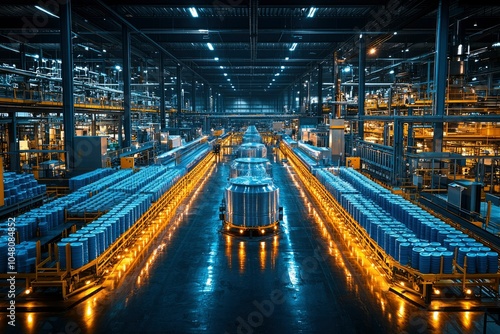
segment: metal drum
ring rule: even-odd
[[[243,136],[242,141],[244,143],[260,143],[262,142],[262,138],[255,126],[249,126]]]
[[[238,156],[241,158],[266,158],[267,156],[267,149],[265,145],[260,143],[246,143],[241,145],[238,149]]]
[[[225,190],[225,201],[227,206],[226,219],[232,225],[250,228],[262,227],[274,224],[279,220],[279,189],[273,184],[272,179],[268,178],[242,176],[230,180],[229,184]]]
[[[269,160],[264,158],[236,158],[231,164],[230,174],[230,178],[233,178],[241,176],[272,177],[272,166]]]

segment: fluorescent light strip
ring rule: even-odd
[[[49,15],[54,17],[58,18],[60,17],[52,13],[46,9],[40,6],[36,5],[34,7],[43,12]]]
[[[197,12],[196,8],[192,7],[190,7],[189,10],[192,16],[192,17],[197,18],[199,16]]]
[[[294,51],[297,46],[297,43],[293,43],[289,50],[292,51]]]
[[[208,46],[209,50],[213,51],[214,49],[213,45],[211,43],[207,43],[207,48]]]
[[[313,7],[312,6],[309,10],[308,14],[307,15],[308,19],[309,18],[315,17],[314,16],[317,10],[317,8]]]

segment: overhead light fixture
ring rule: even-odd
[[[317,10],[317,8],[313,7],[312,6],[309,10],[308,14],[307,15],[308,19],[309,18],[315,17],[314,16]]]
[[[394,70],[390,70],[389,74],[390,72],[390,74],[394,74]]]
[[[285,57],[285,60],[288,61],[289,59],[289,57]]]
[[[219,61],[219,57],[214,57],[215,62],[216,61]]]
[[[493,47],[500,47],[500,42],[495,42],[497,43],[493,43],[492,46]]]
[[[396,35],[398,34],[396,30],[393,34]]]
[[[198,29],[199,32],[204,34],[208,34],[209,32],[209,30],[205,29]]]
[[[375,54],[376,53],[376,49],[375,48],[371,48],[369,51],[370,54]]]
[[[224,68],[221,64],[220,67],[220,69],[223,69]]]
[[[285,65],[284,67],[282,64],[281,69],[285,69]]]
[[[289,49],[290,51],[294,51],[297,46],[297,43],[293,43],[291,47]]]
[[[58,18],[60,17],[52,13],[46,9],[40,6],[36,5],[35,4],[35,8],[36,8],[41,11],[53,17]]]
[[[190,7],[189,10],[192,16],[192,17],[197,18],[199,16],[197,12],[196,8],[192,7]]]
[[[209,50],[213,51],[214,49],[213,45],[211,43],[207,43],[207,48],[208,46]]]
[[[225,73],[224,72],[224,76],[227,76],[229,74]]]
[[[102,52],[105,53],[108,51],[105,49],[103,49]]]

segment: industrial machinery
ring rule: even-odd
[[[282,218],[282,209],[279,205],[279,188],[273,183],[272,174],[272,165],[267,157],[267,148],[261,143],[262,139],[254,126],[249,126],[242,138],[243,143],[238,149],[240,157],[231,162],[230,178],[228,184],[224,190],[224,198],[221,204],[219,217],[223,222],[223,232],[232,234],[253,236],[264,235],[277,232],[279,223]]]

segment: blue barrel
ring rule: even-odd
[[[433,253],[424,251],[422,252],[420,252],[419,259],[419,271],[424,274],[427,274],[431,272],[431,254]]]
[[[411,248],[411,244],[409,243],[402,243],[400,244],[399,245],[399,263],[402,265],[408,265],[410,262]]]
[[[98,252],[97,246],[96,235],[92,233],[89,233],[84,235],[84,237],[88,239],[88,256],[89,262],[97,258],[97,250]]]
[[[97,252],[97,256],[101,255],[104,251],[106,249],[105,230],[99,228],[95,228],[93,232],[94,235],[95,233],[96,238]]]
[[[469,252],[466,254],[467,258],[467,264],[466,273],[471,274],[475,274],[476,272],[476,254],[478,253]]]
[[[87,264],[89,261],[88,243],[88,238],[84,237],[84,235],[82,235],[78,240],[79,243],[80,241],[83,245],[83,250],[82,248],[83,256],[83,264]]]
[[[477,273],[482,274],[486,274],[488,269],[488,262],[487,253],[485,252],[481,252],[476,254],[476,269]]]
[[[466,247],[459,247],[458,249],[458,253],[457,262],[459,266],[463,267],[464,263],[464,259],[467,254],[468,253],[470,252],[470,248]]]
[[[453,263],[454,253],[450,251],[444,251],[446,252],[442,252],[443,260],[443,273],[446,274],[452,274],[453,272]]]
[[[441,263],[442,252],[436,251],[431,253],[431,273],[436,274],[440,273]]]
[[[419,261],[420,253],[424,251],[424,248],[418,247],[413,247],[411,253],[411,267],[418,270],[419,268]]]
[[[70,242],[71,251],[71,255],[72,269],[74,269],[82,267],[84,263],[84,253],[83,255],[84,249],[84,244],[81,242],[72,242],[71,244]]]
[[[488,266],[488,273],[497,273],[498,271],[498,253],[496,252],[487,252]]]

